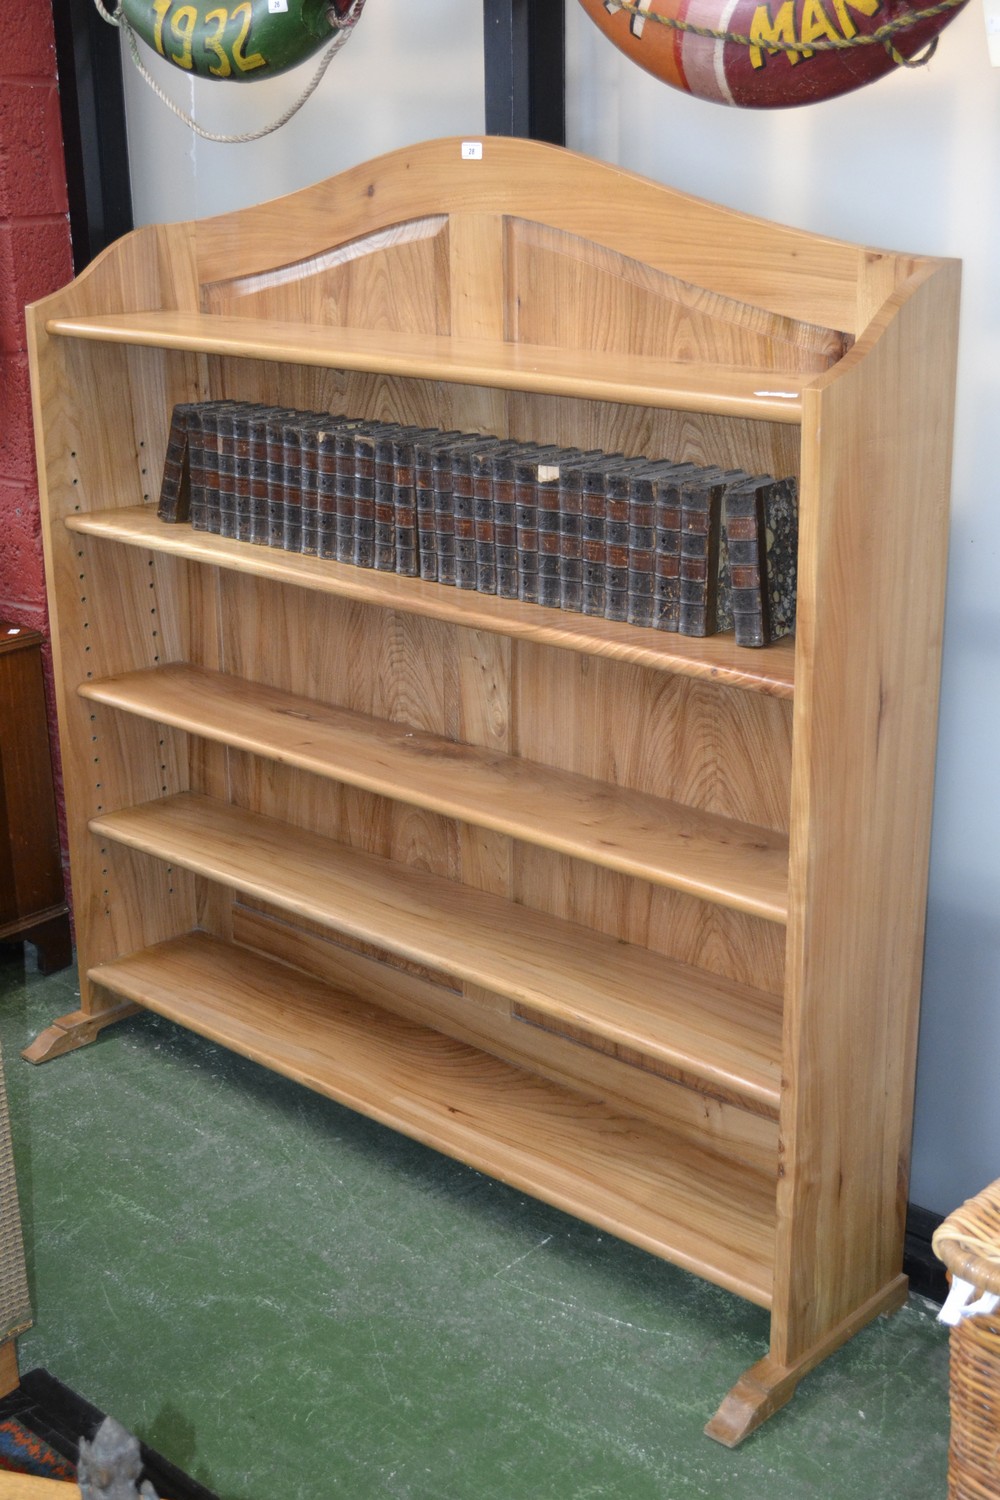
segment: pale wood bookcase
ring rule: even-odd
[[[35,1061],[80,1045],[136,1005],[147,1007],[771,1309],[771,1349],[727,1395],[707,1431],[732,1445],[789,1398],[801,1376],[866,1322],[906,1297],[901,1271],[943,605],[959,271],[957,262],[875,251],[746,218],[552,146],[490,137],[471,161],[457,138],[406,148],[279,201],[210,220],[136,230],[28,316],[81,982],[81,1005],[28,1049]],[[157,520],[156,504],[172,404],[222,396],[795,475],[801,484],[798,635],[758,651],[620,625],[235,542]]]

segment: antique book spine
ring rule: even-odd
[[[361,419],[352,419],[338,428],[335,438],[336,473],[335,478],[336,500],[336,560],[354,564],[355,542],[355,444],[359,434],[372,428],[374,424]]]
[[[301,444],[304,413],[296,412],[284,422],[282,450],[282,486],[283,494],[281,547],[288,552],[299,552],[301,548],[302,524]]]
[[[395,552],[395,571],[404,576],[419,577],[419,544],[416,505],[416,450],[418,441],[433,436],[432,430],[413,427],[404,429],[393,442],[393,497]]]
[[[235,491],[228,487],[231,466],[231,436],[227,426],[233,402],[221,400],[210,403],[206,436],[206,496],[210,513],[210,528],[215,534],[232,536],[235,531]]]
[[[603,618],[605,613],[607,588],[607,563],[606,558],[607,536],[606,503],[602,473],[590,470],[585,477],[582,492],[582,587],[581,610],[585,615]]]
[[[336,530],[337,508],[336,485],[336,435],[344,418],[331,416],[330,421],[316,430],[316,556],[331,561],[336,558]]]
[[[454,442],[447,442],[435,450],[433,468],[434,498],[434,511],[438,561],[438,581],[449,585],[458,586],[458,556],[455,505],[455,481],[456,462],[463,463],[469,448],[483,443],[482,435],[469,433]]]
[[[207,530],[207,509],[204,435],[204,403],[192,403],[188,419],[188,448],[190,521],[195,530]]]
[[[267,545],[273,548],[284,548],[284,512],[285,504],[284,471],[285,427],[293,414],[286,408],[275,408],[268,417],[266,422],[267,484]]]
[[[317,556],[319,549],[319,524],[318,455],[319,436],[327,419],[325,414],[316,413],[301,422],[299,429],[300,455],[300,477],[299,482],[301,525],[299,550],[303,555]]]
[[[565,477],[562,469],[580,453],[567,450],[561,454],[555,463],[538,467],[535,488],[535,501],[537,517],[537,602],[547,607],[561,608],[561,546],[562,538],[561,517],[562,495]],[[554,474],[554,478],[547,480],[542,479],[543,468]]]
[[[726,528],[731,580],[731,600],[736,641],[740,646],[761,647],[769,643],[770,636],[766,579],[766,537],[763,488],[757,480],[734,484],[727,488],[725,499]]]
[[[247,428],[249,459],[250,514],[250,541],[259,545],[267,545],[269,537],[268,502],[267,423],[276,413],[276,408],[260,405],[253,408],[247,415]]]
[[[454,527],[454,583],[457,588],[472,590],[476,589],[476,535],[473,461],[475,455],[491,452],[501,440],[489,435],[480,435],[470,443],[460,442],[452,446],[451,463],[451,502]]]
[[[495,456],[492,475],[493,495],[493,511],[495,535],[496,592],[499,597],[514,599],[519,598],[519,579],[514,471],[516,459],[525,453],[526,444],[513,444]]]
[[[795,631],[797,588],[798,500],[796,481],[792,478],[773,481],[765,490],[766,573],[771,640],[776,640]]]
[[[603,468],[606,537],[605,542],[605,619],[627,622],[629,594],[629,529],[631,478],[639,460],[626,461],[610,460]]]
[[[178,403],[173,409],[168,435],[157,513],[161,520],[171,523],[190,521],[191,496],[190,491],[189,431],[193,413],[197,411],[196,403]]]
[[[722,507],[722,519],[719,544],[717,570],[716,624],[717,633],[731,633],[735,627],[732,605],[732,586],[730,552],[726,524],[726,497],[724,492]]]
[[[201,432],[201,445],[202,449],[201,472],[202,476],[204,529],[216,535],[220,534],[223,522],[219,464],[220,424],[227,402],[221,400],[204,403],[202,411]]]
[[[437,549],[434,519],[432,468],[432,454],[435,443],[443,438],[441,434],[425,436],[414,444],[414,499],[417,535],[418,575],[426,581],[437,582]]]
[[[417,559],[419,576],[426,581],[438,582],[438,561],[437,532],[435,524],[435,505],[434,472],[435,454],[450,449],[450,445],[467,435],[459,431],[428,430],[424,435],[418,437],[414,446],[414,497],[417,533]]]
[[[797,499],[794,481],[760,476],[731,485],[725,494],[725,530],[729,556],[732,610],[737,645],[761,647],[795,630],[797,538]]]
[[[558,505],[558,599],[546,602],[557,602],[561,609],[580,613],[583,607],[583,490],[584,484],[583,455],[561,463],[557,489]]]
[[[515,526],[518,555],[518,597],[528,602],[540,603],[539,566],[540,548],[538,515],[540,494],[546,497],[546,511],[558,515],[559,461],[566,451],[552,444],[540,448],[534,445],[524,457],[515,459],[514,472],[515,494]]]
[[[720,526],[717,572],[716,633],[728,633],[734,631],[734,619],[732,607],[732,585],[729,546],[726,525],[726,492],[724,489],[722,503],[722,518]],[[723,475],[727,488],[733,484],[748,480],[751,476],[740,470],[732,470]],[[766,476],[761,482],[768,482]]]
[[[627,619],[630,624],[647,627],[652,626],[654,609],[654,567],[656,527],[655,523],[656,511],[653,477],[657,467],[649,462],[635,466],[630,478],[627,560],[628,571],[627,602]]]
[[[475,587],[480,592],[492,594],[497,593],[497,555],[494,477],[496,463],[505,456],[510,455],[519,446],[515,441],[490,438],[483,447],[471,449],[473,518],[475,545]]]
[[[235,404],[232,416],[233,458],[236,516],[236,536],[239,541],[250,542],[252,529],[251,520],[250,445],[249,428],[250,420],[255,408],[253,403],[241,402]]]
[[[491,442],[483,449],[473,449],[470,454],[475,568],[475,587],[478,592],[495,595],[497,582],[496,565],[496,547],[493,490],[493,462],[497,452],[504,451]]]
[[[585,614],[604,617],[607,599],[607,556],[606,476],[609,470],[622,462],[622,455],[593,450],[574,455],[563,465],[561,483],[562,526],[565,541],[562,550],[563,565],[569,569],[562,590],[563,607],[576,609]],[[575,539],[579,513],[579,544]],[[577,590],[577,575],[581,586]]]
[[[216,484],[218,495],[218,534],[233,539],[237,538],[236,457],[236,428],[237,414],[234,409],[235,403],[227,402],[219,405],[214,414],[211,425],[214,429],[216,460]]]
[[[433,511],[438,582],[450,586],[455,585],[455,527],[452,497],[452,457],[456,444],[446,443],[434,449],[432,461]]]
[[[710,471],[681,484],[680,616],[679,632],[684,635],[702,637],[715,634],[721,504],[724,485],[717,471]]]
[[[355,430],[353,441],[353,501],[354,509],[352,562],[357,566],[373,568],[375,563],[375,446],[378,434],[386,424],[372,423]]]
[[[471,590],[476,587],[476,550],[472,466],[473,448],[459,444],[452,449],[451,482],[451,500],[454,531],[454,583],[457,588]]]
[[[375,437],[373,482],[374,526],[372,565],[378,571],[395,571],[396,559],[394,481],[394,440],[402,429],[394,423],[382,428]]]
[[[541,460],[538,449],[533,449],[514,459],[514,472],[515,534],[518,566],[518,598],[530,602],[538,602],[537,562],[538,556],[537,497],[538,467]]]
[[[651,627],[656,627],[668,585],[674,602],[672,630],[677,628],[679,597],[680,540],[679,503],[675,491],[667,491],[669,482],[694,471],[693,464],[679,464],[665,460],[645,460],[634,469],[630,489],[628,547],[628,603],[627,618],[629,623]],[[658,543],[660,518],[664,521],[676,520],[675,527],[662,526],[663,534]],[[677,511],[669,507],[667,496],[677,499]],[[662,558],[663,572],[658,567],[658,558]]]
[[[681,475],[666,474],[654,479],[655,509],[655,530],[653,624],[656,629],[672,632],[679,631],[680,613],[681,497],[680,492]]]

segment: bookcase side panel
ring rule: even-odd
[[[186,591],[184,569],[160,554],[130,552],[67,531],[66,516],[140,501],[152,489],[162,422],[154,415],[166,392],[162,357],[145,350],[137,361],[128,350],[50,338],[36,329],[33,370],[43,528],[71,860],[71,880],[82,974],[82,1009],[91,1004],[85,973],[90,964],[182,930],[192,922],[192,882],[185,876],[172,880],[162,872],[135,882],[131,863],[99,849],[86,824],[95,813],[188,786],[187,756],[183,739],[154,725],[129,723],[79,699],[76,688],[83,682],[135,667],[172,659],[185,652]]]
[[[786,1093],[783,1105],[774,1353],[784,1363],[800,1357],[898,1276],[901,1264],[923,932],[946,551],[958,281],[957,262],[924,269],[886,305],[867,337],[810,400],[804,436],[788,962],[785,1026]]]

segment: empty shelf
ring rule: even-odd
[[[387,1012],[253,951],[236,948],[202,934],[190,934],[91,969],[90,979],[117,995],[140,1004],[418,1140],[701,1275],[765,1307],[770,1305],[775,1211],[773,1180],[436,1032]]]
[[[510,756],[447,739],[183,663],[176,664],[85,683],[78,690],[86,698],[268,758],[416,805],[775,921],[787,920],[787,836]]]
[[[660,955],[461,884],[371,855],[310,832],[190,792],[92,818],[92,832],[418,962],[489,988],[538,1013],[599,1037],[605,1045],[646,1059],[653,1071],[758,1113],[777,1117],[780,1089],[781,999],[667,959]]]

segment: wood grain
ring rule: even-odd
[[[792,697],[794,681],[794,643],[790,636],[758,652],[736,647],[731,636],[689,638],[546,609],[524,603],[450,589],[393,574],[376,575],[367,570],[241,543],[159,521],[152,507],[140,506],[67,517],[66,525],[72,531],[256,575],[356,599],[498,633],[555,644],[569,650],[643,664],[659,670],[683,673],[779,696]]]
[[[249,321],[206,314],[168,312],[49,320],[50,335],[97,342],[189,351],[395,375],[481,387],[547,393],[760,419],[795,425],[800,424],[802,396],[811,378],[782,372],[777,380],[766,368],[709,365],[691,362],[671,364],[651,357],[607,356],[594,371],[572,351],[549,346],[342,328],[331,330],[275,321]]]
[[[792,913],[789,930],[785,1053],[789,1070],[782,1125],[785,1143],[777,1281],[783,1314],[773,1353],[785,1362],[795,1359],[899,1273],[902,1256],[924,923],[947,542],[953,388],[948,382],[929,410],[921,406],[927,371],[954,372],[959,268],[949,263],[923,266],[890,300],[837,372],[815,395],[804,456],[799,637],[808,664],[796,687],[791,848]]]
[[[778,1107],[779,1077],[776,1054],[781,1008],[774,996],[720,980],[572,924],[557,921],[487,893],[335,843],[321,836],[190,793],[91,818],[91,829],[97,836],[207,877],[364,940],[378,942],[416,962],[444,969],[653,1056],[669,1075],[754,1109],[773,1113]]]
[[[227,675],[177,664],[82,684],[80,691],[85,698],[234,747],[508,835],[781,922],[787,914],[787,838],[764,829],[562,771],[518,757],[414,731],[406,725],[332,707]]]

